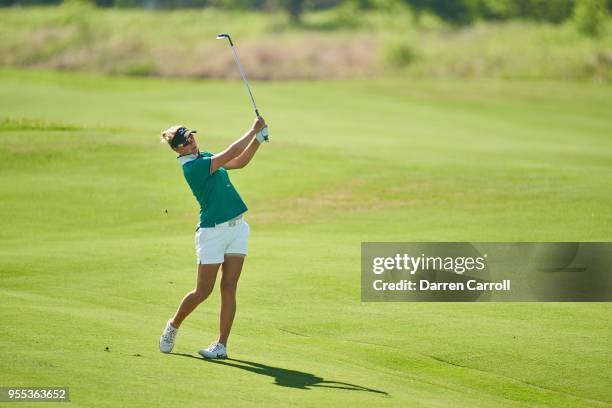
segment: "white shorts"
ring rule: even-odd
[[[218,264],[223,263],[225,254],[238,254],[247,255],[248,238],[250,227],[248,223],[242,218],[238,220],[224,223],[211,228],[200,228],[196,231],[195,238],[196,253],[198,264]]]

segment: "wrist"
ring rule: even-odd
[[[259,144],[261,144],[265,142],[266,141],[265,132],[264,134],[264,129],[263,129],[256,133],[255,137]]]

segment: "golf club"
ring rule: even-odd
[[[247,78],[236,50],[232,40],[229,34],[225,33],[221,33],[216,36],[216,39],[222,39],[227,38],[231,47],[235,60],[250,97],[251,101],[257,117],[260,117],[260,115],[253,96],[249,86]],[[269,135],[268,128],[266,127],[261,131],[265,141],[267,142],[269,141],[268,137]]]

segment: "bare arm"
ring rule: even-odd
[[[225,169],[237,169],[244,168],[251,160],[260,146],[260,142],[255,138],[253,138],[245,150],[237,157],[231,160],[225,164]]]
[[[248,145],[252,142],[257,132],[259,132],[265,125],[264,118],[258,117],[253,124],[252,128],[248,131],[239,139],[234,142],[223,151],[223,152],[215,154],[212,158],[211,163],[210,174],[212,174],[219,168],[227,164],[238,157],[246,150]]]

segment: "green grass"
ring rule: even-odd
[[[231,54],[223,43],[213,40],[218,32],[231,32],[251,78],[270,79],[350,78],[379,76],[399,72],[421,77],[521,78],[588,79],[606,82],[612,80],[612,19],[603,22],[601,36],[594,38],[579,34],[573,22],[557,25],[519,21],[479,23],[467,28],[450,27],[425,15],[421,26],[415,26],[409,10],[398,3],[388,9],[373,11],[357,10],[348,3],[342,7],[320,12],[306,13],[302,24],[292,25],[285,14],[277,12],[242,12],[207,9],[168,11],[98,9],[76,4],[53,7],[4,8],[0,14],[0,66],[56,69],[139,76],[236,78],[238,74]]]
[[[250,166],[230,175],[251,209],[247,217],[252,227],[250,251],[239,289],[239,310],[230,342],[230,356],[245,362],[212,363],[192,358],[217,335],[218,292],[184,323],[173,355],[161,355],[156,348],[160,331],[195,278],[193,230],[198,210],[171,151],[157,141],[160,129],[179,122],[198,129],[203,147],[218,152],[248,127],[252,117],[242,83],[115,78],[70,74],[0,70],[0,310],[3,326],[0,360],[3,386],[71,386],[72,405],[88,407],[149,406],[340,406],[610,406],[612,308],[606,303],[377,304],[360,302],[360,241],[610,241],[612,237],[612,94],[610,86],[560,82],[391,80],[253,83],[253,88],[271,130],[272,142],[262,148]]]

